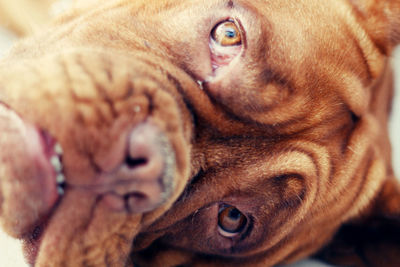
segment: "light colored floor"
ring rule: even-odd
[[[390,124],[390,132],[391,140],[393,147],[393,164],[397,177],[400,178],[400,45],[396,51],[393,61],[394,61],[395,67],[396,86],[397,90],[394,99],[394,104],[391,123]]]
[[[398,177],[400,177],[400,102],[400,46],[395,53],[394,62],[396,66],[396,86],[399,90],[395,96],[393,114],[390,126],[390,131],[392,143],[394,148],[393,155],[393,164]],[[0,230],[0,267],[24,267],[28,266],[24,263],[21,251],[21,244],[5,235]],[[10,33],[6,32],[0,28],[0,57],[4,55],[14,39],[15,39]],[[290,267],[322,267],[327,265],[314,261],[306,260],[295,264]]]
[[[9,48],[16,39],[16,37],[10,32],[5,30],[4,28],[0,27],[0,59],[9,49]]]

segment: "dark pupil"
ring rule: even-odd
[[[231,29],[227,29],[225,33],[226,37],[231,38],[232,38],[236,37],[236,33],[235,30]]]
[[[236,209],[231,209],[229,212],[229,217],[233,220],[239,220],[241,216],[241,214],[239,210],[235,208]]]

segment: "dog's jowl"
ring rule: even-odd
[[[81,0],[46,28],[32,37],[19,41],[0,64],[0,225],[9,235],[23,240],[26,259],[32,266],[271,266],[288,263],[311,256],[343,266],[400,266],[400,186],[393,174],[387,128],[392,96],[393,74],[390,64],[391,52],[400,41],[400,1],[334,0],[317,1],[257,0],[180,0],[114,0],[100,1]]]

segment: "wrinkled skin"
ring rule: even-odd
[[[399,266],[400,186],[393,177],[387,127],[392,91],[392,73],[388,58],[394,46],[400,42],[400,1],[332,1],[264,1],[228,0],[196,1],[124,1],[120,0],[78,1],[75,9],[55,22],[53,27],[34,37],[20,42],[0,64],[1,137],[0,142],[0,223],[11,236],[26,239],[30,261],[38,266],[267,266],[294,261],[318,252],[319,257],[339,264],[357,266]],[[211,34],[216,25],[227,20],[235,23],[242,38],[227,66],[215,59]],[[65,194],[57,194],[52,170],[41,138],[42,131],[61,144]],[[132,162],[140,138],[145,138],[148,154],[159,158],[160,168],[141,174]],[[234,231],[225,231],[224,224],[235,225],[233,214],[240,215],[243,225]],[[150,201],[142,205],[136,194],[132,199],[125,197],[138,191]],[[234,207],[236,212],[225,217],[225,207]]]

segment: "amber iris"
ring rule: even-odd
[[[226,232],[231,233],[240,233],[244,228],[247,222],[247,218],[236,208],[232,206],[227,206],[221,208],[218,215],[218,224],[221,229]]]
[[[215,42],[222,46],[231,46],[240,45],[242,42],[241,35],[239,30],[235,23],[231,21],[220,22],[213,30],[212,33],[212,37]]]

